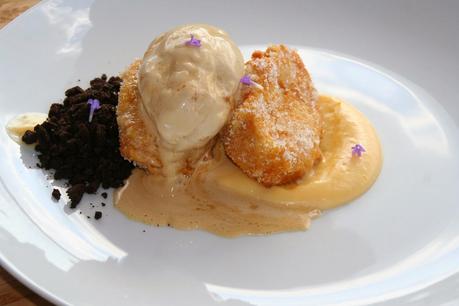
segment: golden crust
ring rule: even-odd
[[[135,60],[122,75],[123,82],[119,94],[119,101],[117,109],[117,120],[119,128],[120,146],[120,151],[123,157],[136,163],[136,165],[147,169],[151,172],[155,172],[161,165],[158,148],[154,134],[148,132],[140,113],[140,109],[139,104],[140,98],[137,86],[137,75],[141,62],[140,60]]]
[[[246,174],[266,186],[280,185],[292,182],[304,176],[321,156],[319,145],[321,134],[321,119],[316,106],[317,95],[309,75],[299,55],[294,51],[282,45],[270,46],[265,52],[256,51],[252,54],[252,58],[246,64],[246,73],[250,75],[251,79],[263,87],[242,85],[240,103],[236,108],[228,124],[222,132],[222,138],[226,153],[237,166]]]

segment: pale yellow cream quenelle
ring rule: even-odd
[[[47,114],[43,113],[38,113],[32,112],[30,113],[26,113],[18,115],[13,118],[7,123],[6,128],[7,132],[11,139],[20,144],[22,144],[21,138],[27,130],[33,130],[36,125],[44,122],[47,118]]]
[[[318,100],[319,111],[324,121],[324,131],[320,146],[323,157],[310,174],[293,184],[268,188],[249,178],[226,157],[221,144],[217,144],[213,152],[213,158],[201,163],[189,180],[176,185],[172,188],[161,176],[150,175],[145,171],[136,169],[125,186],[117,191],[115,197],[115,206],[132,219],[159,226],[167,225],[181,229],[203,229],[224,236],[231,237],[250,234],[265,234],[285,231],[302,230],[308,228],[310,221],[322,211],[351,201],[369,189],[378,177],[382,164],[382,151],[375,129],[364,115],[351,105],[333,98],[322,96]],[[365,151],[361,157],[352,155],[352,147],[358,143],[364,147]]]
[[[152,129],[151,133],[156,133],[158,137],[157,144],[161,158],[164,175],[175,175],[177,168],[181,167],[181,160],[190,150],[194,150],[198,159],[206,149],[206,146],[220,130],[226,122],[234,103],[233,97],[244,71],[243,57],[239,49],[226,33],[219,29],[208,25],[195,24],[181,26],[162,34],[151,43],[146,52],[142,61],[138,75],[138,88],[141,100],[141,111],[145,120]]]

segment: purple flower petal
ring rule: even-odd
[[[87,103],[90,105],[89,122],[91,122],[95,111],[96,110],[100,108],[100,101],[97,99],[89,99]]]
[[[190,40],[186,41],[185,44],[187,46],[197,47],[201,47],[201,40],[194,38],[194,36],[192,33],[191,36]]]
[[[253,86],[258,89],[263,90],[263,86],[262,86],[256,82],[252,80],[251,79],[249,75],[245,75],[240,79],[240,83],[245,84],[243,85]]]
[[[358,144],[357,144],[352,147],[352,156],[356,156],[361,157],[363,152],[366,152],[365,148],[362,145]]]
[[[244,84],[245,85],[252,85],[253,81],[251,79],[249,75],[245,75],[240,79],[240,83]]]

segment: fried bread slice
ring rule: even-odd
[[[280,185],[290,183],[304,176],[321,157],[321,152],[319,147],[322,129],[321,118],[316,106],[317,94],[313,86],[310,76],[297,52],[282,45],[275,45],[268,48],[265,52],[259,51],[254,52],[251,59],[246,64],[246,72],[255,83],[251,85],[241,85],[241,94],[239,103],[233,113],[229,122],[222,132],[222,138],[226,154],[245,174],[266,186]]]
[[[155,134],[149,132],[142,117],[140,110],[140,97],[137,85],[137,74],[142,60],[135,60],[122,75],[123,82],[119,94],[119,101],[117,111],[117,120],[119,128],[120,142],[120,151],[123,157],[134,162],[137,166],[148,169],[152,173],[158,170],[161,166],[160,156]]]

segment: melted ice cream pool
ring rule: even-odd
[[[356,198],[368,190],[376,180],[382,167],[382,155],[380,143],[375,130],[366,117],[351,105],[330,97],[320,96],[318,104],[319,110],[323,117],[325,130],[321,144],[323,159],[308,176],[296,183],[284,186],[265,187],[244,175],[226,156],[220,143],[215,146],[212,159],[201,162],[191,178],[180,181],[172,182],[159,175],[151,175],[140,169],[135,169],[125,186],[115,192],[115,206],[131,219],[158,226],[170,226],[180,229],[202,229],[222,236],[231,237],[243,235],[266,234],[285,231],[303,230],[309,227],[311,219],[319,215],[321,211],[344,204]],[[352,156],[351,149],[357,143],[361,144],[367,151],[361,157]]]

